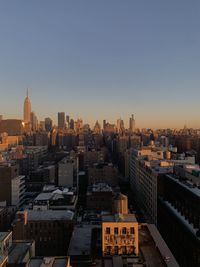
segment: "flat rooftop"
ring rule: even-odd
[[[90,255],[91,253],[91,247],[92,233],[92,229],[94,229],[94,226],[92,225],[84,225],[82,226],[78,226],[74,228],[74,232],[73,232],[69,247],[68,251],[68,255],[71,256]]]
[[[56,220],[72,220],[74,216],[74,212],[67,210],[47,210],[43,211],[33,210],[28,210],[28,221],[39,221]]]
[[[9,251],[9,253],[8,260],[9,264],[19,264],[25,262],[26,262],[27,258],[26,256],[29,252],[33,244],[33,241],[16,241],[18,242],[13,242],[11,247]]]
[[[49,191],[53,191],[57,189],[58,188],[54,185],[48,184],[46,185],[44,185],[43,190],[43,192]]]
[[[29,263],[28,267],[49,267],[47,266],[56,267],[64,267],[68,266],[69,258],[70,257],[48,257],[42,258],[38,257],[36,258],[32,258]]]
[[[140,263],[140,259],[137,257],[135,257],[127,255],[116,255],[112,257],[106,257],[103,259],[104,267],[120,267],[124,266],[139,267],[144,267],[143,263]]]
[[[178,179],[181,178],[173,174],[168,174],[167,177],[168,177],[175,182],[183,187],[197,196],[200,197],[200,189],[198,187],[194,187],[192,183],[188,180],[182,180]]]
[[[60,198],[64,198],[66,196],[74,196],[74,194],[75,190],[70,190],[67,188],[65,188],[62,190],[57,189],[51,192],[43,192],[38,195],[34,200],[34,204],[35,203],[42,201],[46,202],[51,200],[55,200]]]
[[[179,266],[173,255],[168,247],[154,224],[146,224],[141,226],[139,230],[139,248],[142,253],[144,260],[144,261],[148,262],[148,266],[151,267],[156,267],[154,266],[161,267],[179,267]]]
[[[153,170],[151,171],[158,174],[162,174],[171,173],[173,172],[173,166],[165,167],[157,166],[159,167],[154,167],[150,168]]]
[[[52,193],[43,193],[45,192],[41,193],[36,197],[34,201],[47,201],[51,199],[53,195]]]
[[[103,215],[102,217],[102,221],[105,222],[137,222],[137,220],[134,214],[117,214],[113,215]]]
[[[93,185],[88,187],[88,192],[86,193],[95,192],[113,192],[112,187],[105,183],[95,183],[97,184],[93,184]]]

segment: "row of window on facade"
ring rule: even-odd
[[[116,246],[112,247],[111,246],[107,246],[105,249],[105,254],[109,254],[107,255],[113,254],[117,255],[122,254],[126,255],[127,254],[135,254],[135,248],[136,247],[132,246],[128,248],[125,246],[120,247]]]
[[[118,235],[119,234],[125,234],[123,235],[130,234],[135,234],[135,232],[134,227],[126,228],[127,227],[122,227],[120,232],[118,227],[114,227],[114,234]],[[106,227],[106,234],[112,234],[111,229],[110,227]]]

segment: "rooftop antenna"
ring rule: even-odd
[[[27,98],[29,96],[29,92],[27,87]]]

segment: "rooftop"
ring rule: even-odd
[[[28,221],[38,221],[55,220],[72,220],[74,216],[74,212],[67,210],[46,210],[42,211],[34,210],[28,210]]]
[[[57,189],[51,192],[43,192],[38,195],[34,200],[35,203],[42,201],[48,201],[57,199],[62,198],[64,198],[64,196],[74,196],[74,194],[76,190],[75,188],[67,189],[69,188],[65,188],[61,190],[59,189]]]
[[[29,263],[28,266],[29,267],[64,267],[69,266],[69,257],[49,257],[41,258],[43,257],[38,257],[36,258],[32,258]]]
[[[117,214],[113,215],[103,215],[102,217],[102,221],[105,222],[137,222],[137,220],[134,214]]]
[[[34,201],[46,201],[51,199],[52,197],[52,193],[40,193],[35,199]]]
[[[43,190],[43,192],[52,191],[56,190],[56,186],[54,185],[48,184],[50,185],[44,185]]]
[[[89,191],[94,192],[110,192],[114,191],[111,189],[113,188],[108,185],[109,184],[103,183],[96,183],[98,184],[93,184],[92,186],[88,188]]]
[[[76,158],[76,157],[68,155],[68,156],[62,159],[59,163],[59,165],[62,164],[66,164],[71,163],[69,164],[73,163],[74,165]]]
[[[184,180],[182,179],[181,181],[180,177],[174,174],[168,174],[167,177],[168,177],[175,182],[191,192],[197,196],[200,197],[200,189],[198,187],[194,187],[193,184],[194,183],[192,183],[188,180]]]
[[[139,231],[139,238],[140,242],[139,243],[139,247],[141,251],[145,261],[148,262],[148,266],[151,267],[156,267],[154,266],[162,267],[166,267],[164,266],[171,267],[179,267],[179,266],[170,250],[169,249],[165,242],[158,231],[155,225],[151,224],[146,224],[148,225],[142,225],[141,229]]]
[[[127,266],[136,267],[144,267],[143,263],[140,263],[140,259],[137,257],[127,255],[125,256],[120,255],[116,255],[111,257],[106,257],[103,259],[104,267],[119,267],[124,266],[129,267]]]
[[[79,226],[75,227],[70,243],[68,253],[68,255],[73,256],[86,255],[90,255],[91,251],[92,230],[95,227],[91,225],[82,225],[84,226]]]
[[[16,241],[14,242],[13,242],[11,247],[9,251],[9,255],[8,260],[9,264],[18,264],[22,263],[27,262],[27,253],[29,254],[30,251],[33,245],[34,241]]]

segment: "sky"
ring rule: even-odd
[[[50,116],[57,123],[57,112],[62,111],[74,118],[82,117],[85,122],[93,123],[105,119],[114,123],[120,117],[127,123],[131,113],[135,114],[136,122],[136,127],[159,128],[169,127],[180,128],[184,126],[200,128],[200,0],[123,0],[14,0],[0,0],[0,113],[6,118],[23,118],[23,103],[27,87],[29,88],[32,107],[40,120]]]

